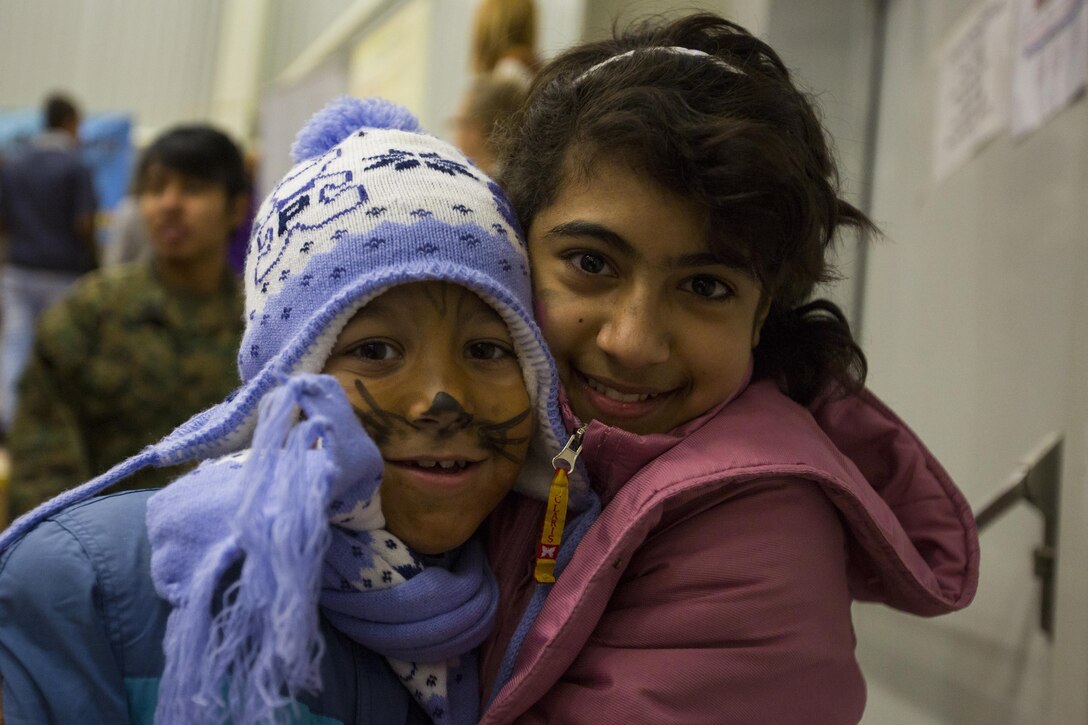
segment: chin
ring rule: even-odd
[[[435,534],[429,531],[426,525],[415,526],[406,536],[391,530],[395,534],[417,553],[427,555],[440,555],[462,546],[472,535],[475,529],[465,532],[454,532]],[[431,535],[422,536],[417,535],[421,532],[427,532]]]
[[[460,539],[460,543],[436,542],[431,541],[423,542],[414,542],[406,539],[406,542],[412,550],[418,554],[433,556],[438,556],[455,549],[464,544],[467,539]]]

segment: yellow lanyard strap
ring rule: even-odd
[[[566,470],[557,467],[551,482],[540,543],[538,550],[534,574],[536,581],[542,583],[551,583],[555,581],[554,570],[564,528],[568,501],[568,478]]]

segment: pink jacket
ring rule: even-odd
[[[851,599],[875,600],[925,617],[959,609],[971,602],[977,583],[979,547],[974,522],[967,503],[934,458],[908,428],[870,393],[803,409],[766,381],[752,384],[733,401],[671,434],[641,437],[593,422],[587,432],[582,453],[605,507],[550,592],[522,644],[511,675],[484,714],[483,723],[575,723],[857,723],[864,709],[865,686],[854,656]],[[513,495],[493,515],[490,525],[491,558],[502,589],[498,626],[481,653],[485,699],[492,689],[503,653],[533,590],[532,561],[543,504]]]

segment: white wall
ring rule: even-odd
[[[87,111],[133,112],[141,124],[158,125],[206,118],[210,111],[223,0],[78,0],[4,0],[0,7],[0,108],[38,107],[46,93],[56,89],[71,92]]]
[[[1037,630],[1038,587],[1031,571],[1031,550],[1040,540],[1040,524],[1034,512],[1022,508],[982,534],[982,573],[977,601],[963,613],[929,622],[900,616],[882,608],[857,607],[859,654],[871,681],[870,723],[1088,723],[1088,583],[1084,569],[1088,410],[1084,386],[1088,373],[1083,290],[1088,274],[1085,233],[1088,216],[1088,105],[1082,100],[1034,134],[1018,142],[1003,135],[939,186],[932,181],[931,156],[936,78],[935,52],[958,17],[976,5],[966,0],[893,0],[889,6],[873,215],[887,235],[870,250],[862,341],[871,361],[871,387],[911,422],[976,506],[996,491],[1019,459],[1049,430],[1065,430],[1066,441],[1056,640],[1051,645]]]
[[[870,86],[873,73],[875,3],[868,0],[824,0],[814,3],[803,0],[780,0],[768,3],[763,21],[762,37],[776,50],[790,69],[796,83],[814,98],[837,157],[844,197],[861,208],[870,203],[865,185],[868,122],[872,111]],[[836,301],[856,328],[859,323],[860,281],[864,259],[859,252],[857,235],[850,232],[844,234],[832,260],[842,278],[818,293]],[[754,8],[738,8],[752,13]]]
[[[288,66],[352,6],[356,0],[271,0],[270,17],[267,34],[267,43],[263,61],[263,78],[273,79],[280,75]]]

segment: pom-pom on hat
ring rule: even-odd
[[[0,538],[1,551],[40,521],[72,503],[88,498],[139,469],[215,457],[247,446],[261,398],[293,372],[320,372],[341,329],[360,307],[394,285],[438,279],[470,288],[497,311],[509,327],[536,416],[533,445],[515,489],[537,498],[546,499],[551,475],[550,458],[560,450],[566,437],[557,405],[558,378],[531,312],[531,290],[525,241],[509,203],[501,189],[452,146],[420,131],[417,120],[402,107],[379,99],[340,98],[315,115],[300,132],[292,151],[296,164],[263,202],[255,219],[245,266],[246,326],[238,357],[242,384],[228,400],[193,417],[161,441],[79,487],[66,492],[17,520]],[[577,469],[572,477],[571,507],[577,510],[589,504],[584,475]]]

